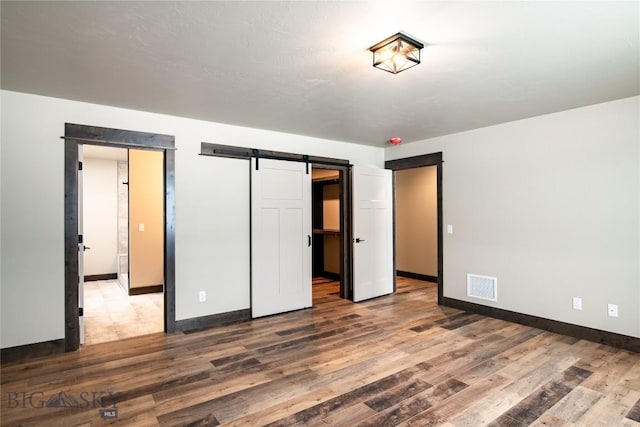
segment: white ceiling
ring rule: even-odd
[[[377,146],[384,146],[390,137],[399,136],[408,142],[640,94],[640,2],[636,1],[490,1],[395,1],[141,2],[1,2],[1,84],[3,89],[44,95]],[[396,76],[373,68],[368,47],[401,30],[426,43],[421,64]]]

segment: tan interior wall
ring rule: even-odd
[[[339,210],[340,206],[339,193],[339,184],[331,184],[329,185],[325,185],[323,189],[323,228],[326,230],[333,230],[340,231]]]
[[[162,285],[164,281],[163,264],[164,259],[163,198],[163,153],[158,151],[136,150],[129,150],[130,234],[130,287],[140,287]],[[145,231],[139,231],[142,223]]]
[[[418,168],[396,171],[395,175],[396,185],[396,253],[397,270],[426,275],[437,276],[437,183],[436,166]]]
[[[340,246],[340,239],[338,235],[328,234],[324,236],[324,271],[332,273],[339,274],[340,272],[340,260],[339,256]]]
[[[339,192],[339,184],[324,185],[323,192],[323,229],[340,231],[339,211],[340,207]],[[340,274],[340,240],[338,235],[325,235],[324,240],[324,270],[328,272]]]

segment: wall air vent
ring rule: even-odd
[[[497,278],[473,274],[467,274],[467,296],[493,301],[497,301]]]

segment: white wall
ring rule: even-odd
[[[84,242],[90,249],[84,252],[84,275],[116,274],[117,270],[117,230],[118,208],[118,184],[117,161],[110,159],[103,159],[85,158],[83,164],[83,208]]]
[[[64,338],[64,206],[63,141],[58,138],[64,134],[64,122],[174,135],[176,139],[176,313],[177,320],[249,308],[249,275],[248,166],[246,161],[199,156],[201,141],[345,159],[356,165],[384,166],[384,150],[380,148],[195,120],[6,91],[1,91],[1,233],[2,256],[1,265],[1,329],[0,344],[1,348]],[[206,290],[208,298],[205,303],[198,303],[199,290]]]
[[[443,151],[443,197],[444,223],[454,225],[454,234],[444,236],[444,296],[632,336],[640,336],[640,97],[620,100],[412,143],[386,149],[387,160]],[[493,303],[466,297],[466,273],[476,273],[498,277],[498,303]],[[607,317],[607,303],[618,303],[620,317]],[[571,309],[574,295],[583,299],[583,311]]]

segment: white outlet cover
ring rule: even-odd
[[[199,302],[205,302],[206,300],[206,292],[204,291],[200,291],[199,294]]]
[[[618,306],[615,304],[608,304],[608,316],[613,317],[618,317]]]
[[[574,297],[573,300],[573,309],[578,310],[582,310],[582,299],[578,297]]]

